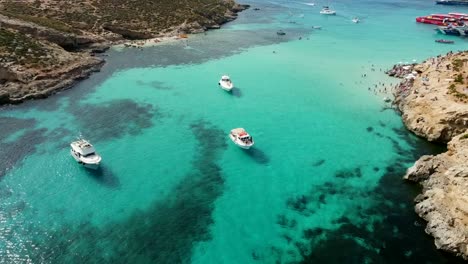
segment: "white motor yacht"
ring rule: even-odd
[[[320,14],[327,15],[336,15],[336,11],[331,9],[327,6],[324,6],[322,10],[321,9]]]
[[[352,19],[352,22],[355,23],[359,23],[360,21],[358,17],[356,17]]]
[[[223,75],[220,80],[219,83],[220,87],[224,90],[230,92],[233,88],[234,86],[229,76],[225,75]]]
[[[71,154],[75,160],[79,163],[84,165],[86,167],[92,169],[96,169],[98,168],[101,161],[101,156],[96,153],[95,149],[92,144],[91,144],[86,140],[81,138],[76,141],[75,141],[70,144],[71,148]]]
[[[229,135],[230,138],[235,144],[244,149],[248,149],[254,145],[254,142],[252,137],[242,128],[235,128],[237,129],[232,129]]]

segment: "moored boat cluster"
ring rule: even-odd
[[[434,25],[439,26],[435,29],[439,32],[445,35],[460,36],[468,36],[468,14],[462,13],[450,13],[446,14],[433,14],[426,16],[417,17],[415,22]],[[439,43],[452,44],[455,42],[451,40],[440,39],[435,41]]]

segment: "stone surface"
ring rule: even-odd
[[[412,181],[419,182],[423,187],[423,191],[415,200],[415,210],[418,215],[427,221],[426,232],[434,237],[436,247],[455,254],[468,260],[468,105],[462,89],[467,82],[468,62],[468,52],[462,52],[429,59],[420,65],[412,65],[409,70],[402,70],[397,67],[392,70],[395,76],[402,77],[407,77],[410,72],[417,71],[416,78],[403,80],[395,92],[395,103],[402,114],[403,121],[407,128],[420,136],[432,141],[448,143],[447,152],[434,156],[423,156],[408,170],[404,178]],[[459,75],[462,83],[454,81]]]
[[[453,64],[454,60],[468,60],[468,51],[427,60],[422,64],[411,66],[410,70],[402,71],[404,76],[407,72],[415,71],[419,73],[415,79],[405,79],[400,85],[395,94],[395,103],[402,114],[403,121],[409,130],[420,136],[432,141],[446,143],[455,136],[465,131],[468,127],[468,96],[463,89],[468,83],[467,75],[468,69],[468,63],[465,61],[459,71],[451,70],[446,69]],[[464,81],[463,85],[454,81],[454,77],[461,74]],[[457,86],[457,94],[451,93],[449,89],[450,85]],[[466,96],[466,98],[458,98],[454,95]]]

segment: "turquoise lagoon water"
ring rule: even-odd
[[[455,10],[423,1],[346,1],[330,3],[339,12],[335,18],[318,15],[320,2],[313,8],[299,1],[255,1],[249,3],[261,9],[244,11],[238,19],[219,30],[191,37],[187,42],[179,41],[140,50],[116,48],[108,52],[107,63],[101,71],[72,89],[46,99],[0,109],[0,263],[445,263],[458,261],[436,250],[431,238],[424,233],[424,222],[414,214],[412,200],[418,192],[417,187],[400,180],[405,171],[420,155],[441,152],[441,147],[428,144],[408,133],[404,128],[397,113],[387,109],[382,101],[385,94],[372,92],[376,84],[380,90],[398,81],[385,76],[382,71],[401,61],[422,60],[448,51],[466,48],[467,40],[455,38],[455,45],[437,45],[433,40],[441,37],[430,26],[414,24],[414,16]],[[103,157],[102,169],[91,172],[81,167],[69,156],[68,144],[80,133],[91,140]],[[234,146],[227,137],[229,129],[243,126],[253,135],[256,142],[254,149],[245,151]],[[231,95],[217,88],[218,78],[225,73],[231,75],[236,87]],[[350,23],[353,16],[362,17],[362,24]],[[278,28],[288,33],[283,38],[276,35]]]

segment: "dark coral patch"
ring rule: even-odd
[[[125,263],[190,263],[193,246],[200,241],[206,241],[211,238],[209,226],[213,224],[212,213],[215,201],[222,193],[224,186],[224,180],[221,169],[216,163],[222,150],[226,148],[224,132],[206,122],[198,122],[190,127],[198,143],[198,148],[192,160],[193,168],[173,189],[171,194],[165,200],[156,202],[147,209],[137,211],[121,222],[109,222],[105,227],[99,228],[88,222],[84,222],[80,225],[66,225],[57,229],[39,230],[34,226],[24,226],[36,234],[31,241],[26,241],[19,255],[0,255],[0,262],[10,263],[19,256],[29,260],[33,263],[112,263],[116,264]],[[95,175],[101,177],[106,177],[104,170],[104,175]]]
[[[338,178],[358,178],[362,177],[362,171],[360,167],[356,167],[358,168],[350,169],[346,169],[335,172],[335,177]]]
[[[317,167],[318,167],[324,164],[326,160],[325,159],[321,159],[316,161],[312,164],[312,166]]]
[[[46,135],[47,129],[43,128],[39,129],[28,130],[25,132],[15,140],[11,142],[0,142],[0,156],[3,158],[0,158],[0,177],[4,176],[9,170],[17,166],[25,157],[34,153],[37,149],[38,145],[46,140]]]
[[[304,212],[307,208],[307,207],[309,200],[307,196],[302,195],[297,197],[288,199],[287,204],[288,208],[289,208],[298,212]]]
[[[22,119],[10,117],[1,117],[0,115],[0,140],[4,140],[4,139],[21,130],[34,127],[36,120],[34,119]]]
[[[317,237],[323,234],[326,231],[322,228],[315,228],[313,229],[305,229],[303,232],[303,237],[309,240]]]
[[[87,104],[81,105],[77,108],[71,108],[71,112],[74,114],[79,123],[81,132],[88,138],[97,141],[107,140],[114,138],[118,138],[128,134],[133,135],[138,135],[145,129],[151,127],[155,118],[159,119],[165,116],[158,109],[148,104],[139,104],[131,100],[125,99],[112,101],[101,105]]]
[[[137,80],[136,83],[141,86],[148,86],[153,88],[157,90],[172,90],[173,88],[174,87],[170,86],[163,82],[159,81],[154,81],[146,82],[139,80]]]

